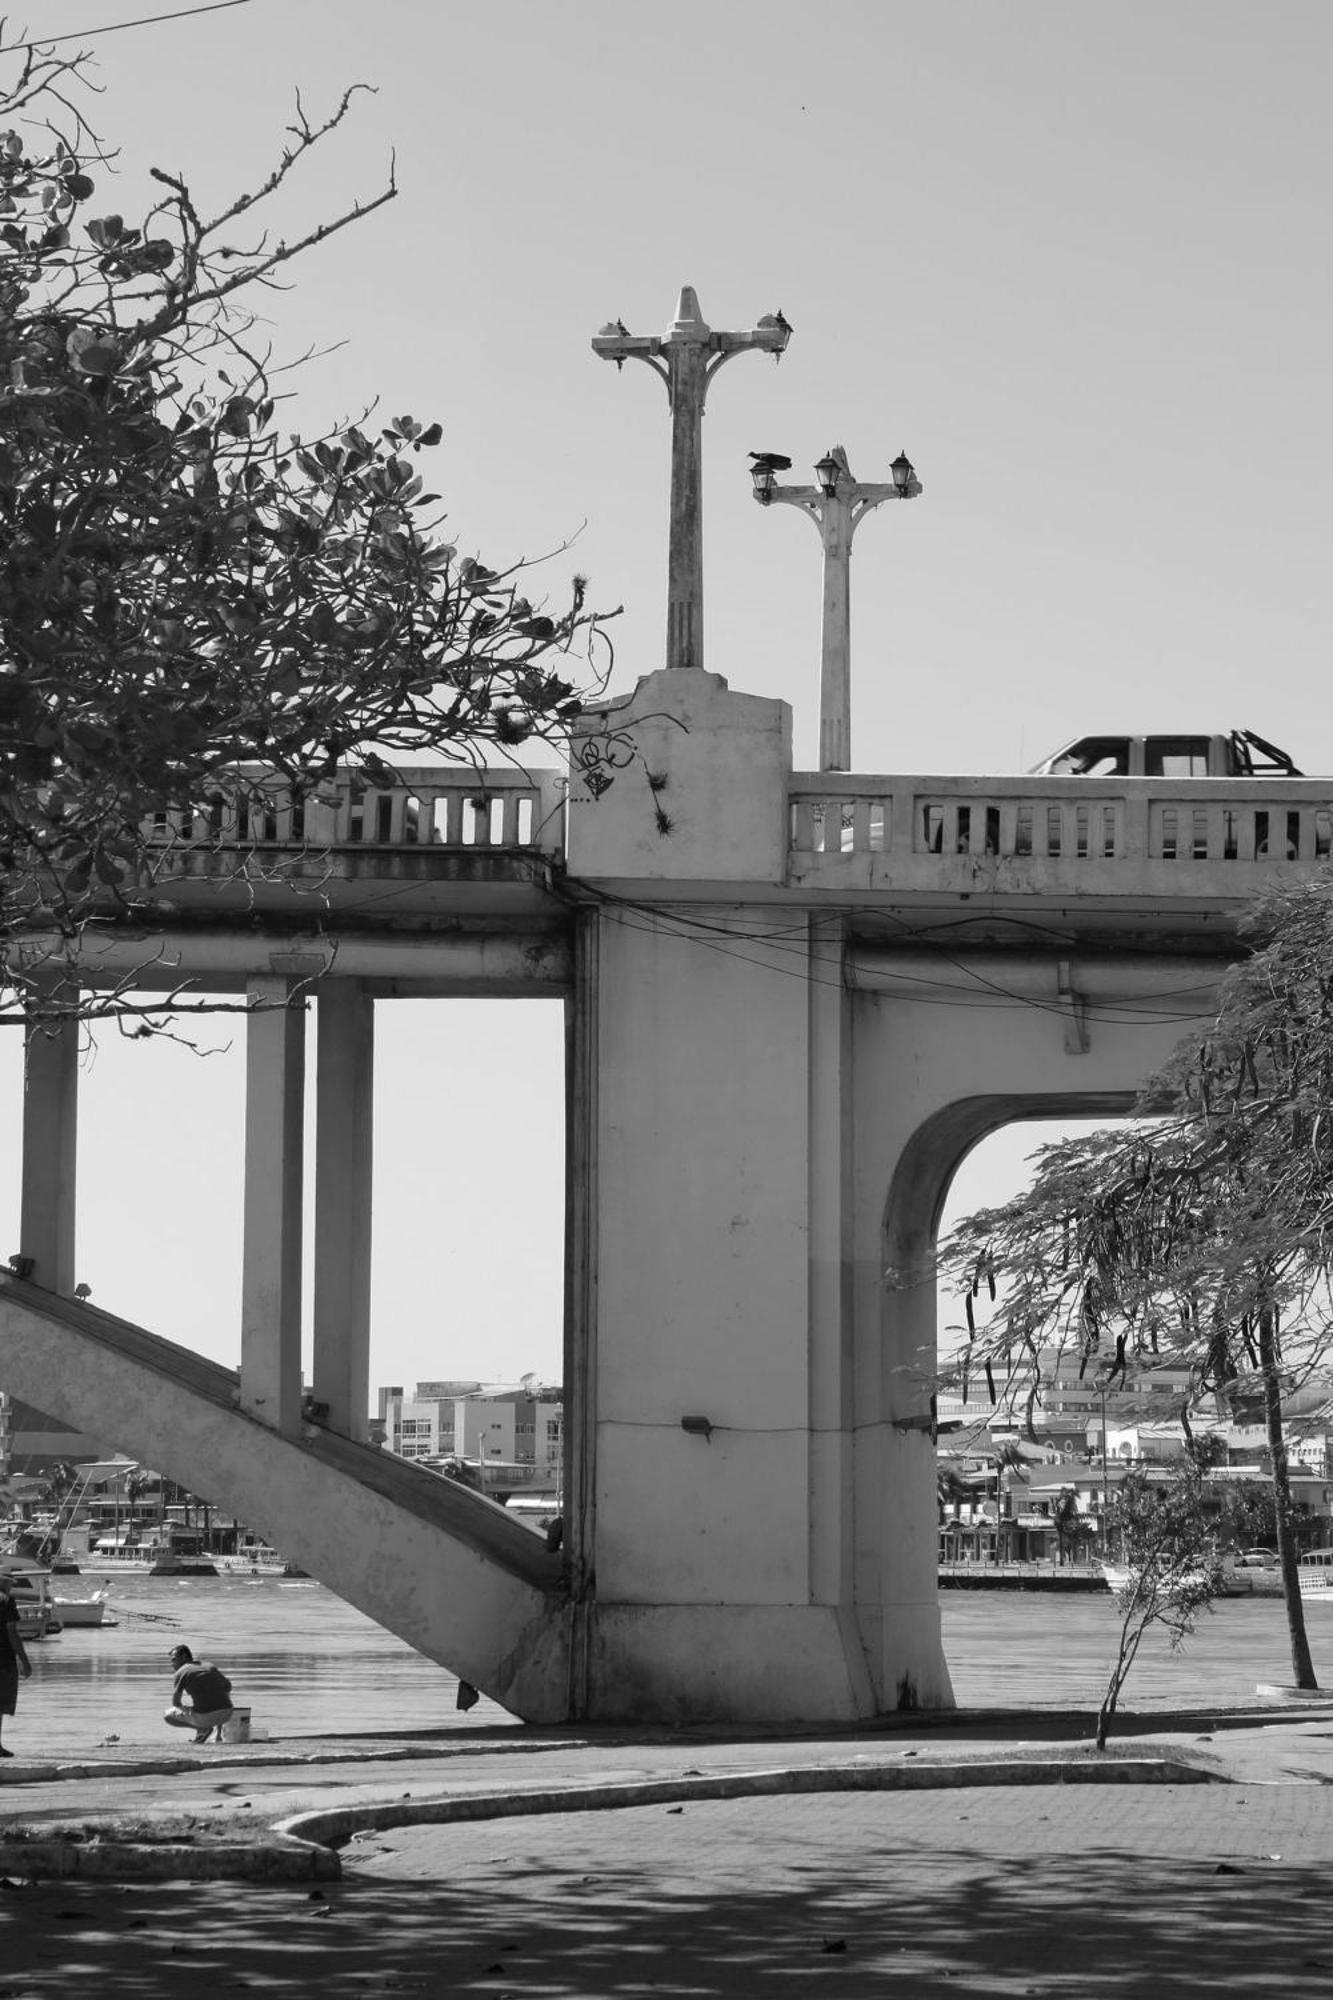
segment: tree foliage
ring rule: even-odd
[[[10,47],[8,88],[0,90],[0,946],[33,923],[73,936],[97,897],[132,897],[143,858],[142,821],[154,808],[202,806],[246,764],[261,763],[303,794],[355,759],[383,778],[382,757],[505,758],[534,738],[562,738],[610,662],[580,576],[559,605],[529,601],[523,563],[493,568],[448,540],[423,468],[443,429],[405,414],[305,441],[282,433],[268,357],[257,348],[247,298],[266,291],[295,258],[393,198],[394,188],[276,244],[263,235],[263,207],[347,118],[354,92],[316,123],[300,107],[272,172],[210,213],[181,176],[153,170],[154,195],[133,219],[108,204],[111,161],[81,111],[85,58]]]
[[[1104,1388],[1116,1388],[1143,1364],[1185,1368],[1189,1379],[1178,1413],[1188,1441],[1191,1410],[1208,1394],[1224,1409],[1253,1398],[1263,1405],[1297,1683],[1314,1686],[1299,1595],[1282,1402],[1296,1386],[1325,1369],[1333,1320],[1329,1286],[1333,1239],[1333,878],[1326,873],[1272,894],[1248,922],[1250,953],[1221,983],[1215,1018],[1144,1085],[1137,1110],[1148,1122],[1098,1132],[1041,1150],[1031,1185],[1011,1203],[966,1218],[943,1249],[941,1269],[965,1305],[957,1367],[963,1380],[984,1372],[1000,1394],[1024,1408],[1029,1426],[1043,1385],[1070,1368]]]

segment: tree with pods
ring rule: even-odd
[[[1224,1409],[1246,1395],[1262,1400],[1295,1685],[1317,1687],[1304,1621],[1283,1409],[1295,1388],[1323,1376],[1333,1323],[1333,874],[1325,873],[1277,888],[1246,920],[1249,954],[1224,977],[1212,1023],[1185,1041],[1140,1093],[1139,1121],[1041,1149],[1031,1185],[1011,1202],[967,1218],[940,1251],[941,1275],[965,1300],[957,1367],[963,1377],[985,1373],[995,1393],[1021,1408],[1030,1430],[1043,1387],[1072,1364],[1103,1388],[1121,1387],[1135,1364],[1185,1367],[1189,1378],[1178,1415],[1190,1442],[1190,1411],[1208,1394]]]
[[[264,234],[264,209],[351,115],[352,90],[320,121],[298,108],[276,165],[254,185],[209,212],[180,175],[153,169],[153,193],[133,220],[107,203],[112,157],[86,122],[87,58],[1,41],[0,48],[0,248],[0,1022],[94,1005],[55,977],[94,909],[133,905],[152,867],[145,817],[171,807],[214,812],[260,769],[302,799],[352,761],[386,783],[394,753],[478,762],[510,758],[534,739],[561,740],[610,669],[603,624],[577,575],[559,605],[529,600],[524,562],[493,568],[446,539],[437,495],[426,490],[422,457],[442,442],[441,424],[403,415],[303,441],[279,430],[273,373],[246,300],[268,293],[293,261],[394,198],[393,180],[372,198],[276,243]]]

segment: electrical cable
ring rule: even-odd
[[[595,891],[590,898],[625,928],[664,934],[658,926],[675,926],[665,932],[737,960],[810,983],[842,987],[841,954],[821,958],[819,951],[782,942],[792,932],[729,932],[728,926],[689,916],[673,907],[644,903]],[[982,976],[952,954],[940,953],[941,958],[960,972],[968,983],[951,985],[929,975],[895,974],[904,984],[918,984],[931,990],[935,1004],[1005,1011],[1036,1010],[1064,1019],[1068,1010],[1061,1002],[1018,993]],[[1208,1018],[1209,1008],[1143,1007],[1129,1000],[1084,1001],[1085,1018],[1126,1026],[1181,1023]],[[737,948],[747,942],[768,945],[772,953],[783,952],[793,962],[786,966]],[[1143,995],[1144,1000],[1166,1000],[1200,990],[1196,987],[1170,987]],[[821,962],[839,968],[837,978],[822,979],[809,968]],[[651,919],[651,923],[634,924],[629,911]]]
[[[7,45],[0,52],[6,54],[18,51],[39,51],[66,42],[99,36],[174,20],[183,19],[244,5],[251,4],[251,0],[207,0],[207,4],[202,4],[164,14],[125,20],[82,31],[65,32]]]

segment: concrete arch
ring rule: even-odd
[[[981,1141],[1014,1122],[1067,1118],[1123,1117],[1133,1110],[1137,1093],[1123,1090],[1061,1091],[1050,1092],[984,1093],[952,1102],[927,1117],[910,1137],[891,1180],[884,1211],[885,1268],[910,1269],[919,1261],[932,1259],[949,1187],[964,1159]]]
[[[934,1005],[908,988],[895,969],[871,989],[863,962],[851,1033],[854,1116],[850,1202],[852,1210],[853,1413],[856,1475],[851,1530],[856,1621],[877,1708],[953,1705],[940,1631],[934,1462],[929,1403],[937,1373],[938,1311],[933,1263],[938,1230],[950,1183],[964,1157],[981,1139],[1011,1123],[1045,1118],[1122,1118],[1134,1109],[1143,1081],[1165,1060],[1184,1027],[1154,1004],[1161,969],[1118,966],[1116,1002],[1092,1014],[1082,1034],[1069,1034],[1054,1005],[1055,967],[1049,968],[1046,993],[1035,966],[1025,976],[1035,1004],[1028,1006],[1018,978],[1006,982],[1015,1004],[985,1010]],[[1202,997],[1217,968],[1190,968]]]
[[[931,1434],[930,1403],[938,1356],[938,1306],[933,1257],[949,1184],[966,1154],[986,1136],[1022,1119],[1126,1115],[1137,1101],[1133,1089],[1060,1089],[970,1093],[941,1105],[915,1125],[900,1149],[878,1220],[879,1306],[872,1322],[875,1353],[860,1352],[857,1363],[855,1570],[858,1623],[877,1702],[882,1709],[953,1706],[952,1688],[941,1637],[937,1576],[935,1445]],[[902,1273],[909,1281],[889,1282],[888,1273]]]

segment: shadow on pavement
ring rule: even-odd
[[[202,2000],[236,1991],[410,1993],[538,2000],[629,2000],[629,1996],[865,1996],[1093,1995],[1098,2000],[1186,2000],[1223,1990],[1257,1996],[1327,1991],[1333,1972],[1333,1914],[1326,1906],[1327,1857],[1287,1864],[1248,1850],[1249,1824],[1240,1808],[1213,1844],[1195,1814],[1192,1852],[1170,1855],[1171,1827],[1143,1828],[1148,1852],[1134,1853],[1135,1814],[1150,1808],[1128,1804],[1110,1841],[1079,1842],[1080,1819],[1028,1797],[989,1811],[977,1795],[952,1795],[950,1823],[886,1805],[775,1826],[768,1804],[704,1821],[698,1814],[578,1815],[564,1827],[551,1821],[377,1837],[346,1851],[348,1878],[318,1890],[207,1884],[188,1888],[6,1885],[0,1897],[5,1995],[49,2000],[93,1984],[100,2000]]]

